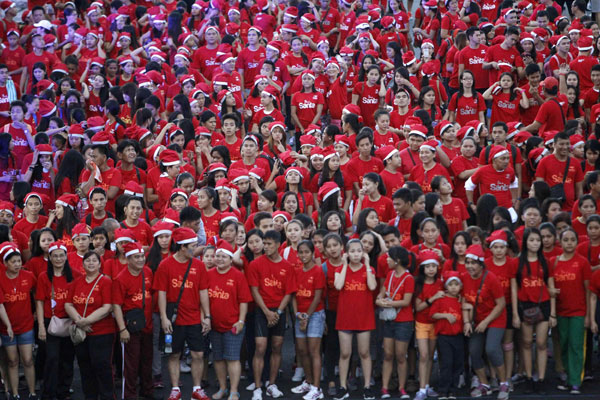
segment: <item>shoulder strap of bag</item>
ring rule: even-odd
[[[86,299],[84,310],[82,317],[86,318],[85,317],[87,310],[89,300],[95,288],[104,275],[105,274],[100,274],[100,275],[96,280]]]
[[[141,272],[142,278],[142,311],[144,311],[145,307],[145,280],[144,269],[143,267]]]
[[[566,125],[566,120],[563,109],[560,103],[560,102],[557,101],[556,98],[554,98],[550,100],[557,104],[560,110],[561,115],[562,119],[564,125]]]
[[[55,296],[55,292],[54,290],[53,283],[52,281],[51,288],[51,305],[50,303],[51,313],[53,317],[54,315],[54,307],[52,305],[52,300],[54,300]]]
[[[403,285],[405,281],[408,277],[411,274],[409,273],[405,273],[405,276],[396,288],[393,294],[390,298],[393,300],[400,289]],[[388,286],[388,295],[391,291],[391,284],[393,280],[393,275],[390,278],[390,280]],[[392,274],[396,273],[394,272],[392,272]]]
[[[177,300],[176,300],[173,314],[171,318],[172,323],[174,323],[177,317],[178,311],[178,307],[182,297],[184,290],[186,281],[190,271],[193,260],[193,257],[189,262],[187,268],[187,269],[184,275],[180,289]]]
[[[488,272],[487,269],[484,273],[477,292],[476,300],[474,305],[473,316],[472,322],[475,323],[476,317],[475,319],[476,315],[477,307],[479,302],[480,294],[482,290],[483,285],[485,281]]]
[[[565,171],[564,171],[562,184],[564,185],[565,182],[568,174],[568,170],[570,165],[570,156],[568,156],[566,163]]]

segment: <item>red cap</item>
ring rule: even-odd
[[[198,240],[196,233],[192,229],[185,227],[181,227],[173,230],[172,237],[173,241],[178,244],[187,244],[197,242]]]

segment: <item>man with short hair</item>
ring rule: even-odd
[[[357,195],[362,185],[363,176],[368,173],[371,172],[379,173],[384,169],[383,162],[378,158],[371,156],[371,151],[373,147],[373,136],[369,133],[364,132],[358,134],[356,137],[356,141],[357,149],[359,153],[358,157],[354,157],[347,163],[345,176],[353,182],[354,191]]]
[[[532,123],[521,129],[533,133],[538,132],[540,138],[547,129],[562,131],[564,129],[566,121],[566,115],[568,111],[568,101],[565,95],[559,94],[559,87],[557,79],[548,76],[543,82],[544,97],[547,99],[540,107],[535,119]]]
[[[262,382],[261,377],[264,366],[264,359],[269,338],[271,345],[270,371],[269,384],[266,390],[267,395],[274,398],[279,398],[284,396],[275,383],[281,363],[281,352],[285,330],[286,318],[285,311],[291,298],[291,294],[296,291],[293,266],[280,256],[279,249],[281,242],[281,235],[276,231],[270,230],[265,233],[263,241],[265,254],[257,258],[249,264],[247,274],[248,283],[256,305],[255,328],[255,336],[256,348],[253,363],[255,389],[254,390],[252,400],[262,400]]]
[[[580,163],[576,159],[569,157],[570,147],[570,142],[569,137],[565,132],[560,132],[554,138],[554,150],[553,154],[543,157],[539,163],[535,173],[536,181],[546,181],[551,188],[557,185],[563,184],[564,190],[564,199],[562,207],[563,211],[569,211],[572,209],[575,199],[578,199],[583,193],[583,174]]]
[[[108,145],[100,144],[93,145],[92,160],[86,161],[86,169],[80,174],[80,181],[83,193],[87,193],[95,186],[100,186],[106,191],[108,200],[107,205],[107,210],[114,213],[115,209],[115,201],[121,186],[122,177],[120,171],[107,165],[108,155]],[[96,180],[96,167],[99,171],[101,176],[101,181]]]
[[[522,167],[522,157],[520,151],[513,145],[507,142],[508,127],[504,122],[498,121],[492,125],[491,135],[493,143],[482,150],[480,154],[479,161],[480,165],[488,164],[492,146],[501,146],[509,151],[509,161],[519,181],[519,188],[518,193],[522,192],[521,191]]]
[[[468,42],[468,46],[459,51],[458,58],[458,76],[460,77],[464,70],[468,70],[473,73],[475,80],[475,89],[481,91],[487,89],[489,86],[488,82],[489,76],[488,71],[484,70],[483,66],[488,46],[481,44],[481,30],[476,27],[469,27],[466,32]]]
[[[516,47],[520,36],[520,32],[515,26],[507,28],[504,40],[502,43],[489,47],[486,53],[485,60],[483,64],[483,69],[489,70],[489,84],[494,83],[499,81],[499,77],[502,71],[512,72],[515,80],[524,76],[524,64],[521,56]]]
[[[172,352],[168,357],[168,367],[172,388],[168,400],[181,400],[181,390],[179,386],[180,365],[179,358],[186,342],[192,356],[191,370],[193,385],[192,400],[208,400],[209,398],[201,387],[201,381],[203,372],[204,350],[204,335],[211,330],[211,320],[208,290],[207,270],[205,264],[193,256],[198,245],[196,233],[189,228],[176,228],[172,234],[172,239],[175,244],[175,253],[164,260],[159,264],[154,281],[154,288],[158,293],[158,303],[161,320],[161,325],[165,335],[172,335]]]

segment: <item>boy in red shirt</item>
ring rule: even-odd
[[[430,309],[431,317],[435,322],[435,332],[437,336],[438,346],[440,353],[440,378],[437,389],[441,396],[448,397],[453,397],[458,390],[458,386],[459,376],[463,373],[464,367],[464,344],[462,312],[462,306],[459,298],[462,287],[462,283],[458,272],[454,271],[450,271],[443,278],[446,295],[435,301]]]
[[[371,172],[379,173],[384,169],[383,162],[378,158],[371,157],[371,150],[373,146],[373,141],[372,136],[368,133],[364,132],[356,135],[356,143],[359,154],[359,156],[351,159],[347,164],[346,171],[346,175],[353,183],[355,195],[357,194],[362,186],[363,177],[366,173]]]

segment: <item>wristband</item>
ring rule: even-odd
[[[467,321],[462,324],[464,325],[471,324],[471,322],[469,321]]]
[[[430,305],[431,307],[431,303],[429,299],[426,299],[425,301],[429,307]]]
[[[239,323],[243,325],[245,325],[245,322],[241,320],[237,321],[237,323]]]
[[[123,329],[118,332],[121,333],[127,330],[126,326],[124,329],[123,327]]]

